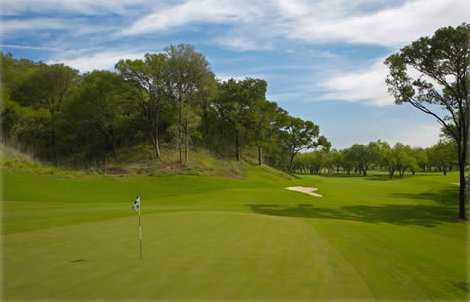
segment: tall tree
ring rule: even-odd
[[[252,113],[251,121],[253,125],[251,131],[257,151],[258,155],[258,165],[262,165],[263,161],[263,151],[266,145],[270,143],[270,139],[274,130],[275,130],[277,126],[275,117],[278,112],[278,107],[275,102],[271,102],[266,100],[264,95],[258,95],[259,99],[256,100]]]
[[[166,91],[165,73],[167,66],[167,57],[163,54],[146,54],[144,60],[120,60],[115,66],[120,75],[127,81],[132,84],[135,93],[135,97],[143,114],[147,131],[151,139],[153,150],[153,157],[159,159],[161,155],[160,152],[160,137],[159,133],[160,123],[160,116],[162,104],[167,96]]]
[[[181,164],[189,161],[189,149],[190,131],[189,127],[190,123],[189,119],[191,110],[184,108],[189,104],[196,102],[197,96],[201,97],[205,89],[210,82],[207,78],[213,76],[209,68],[209,64],[203,55],[195,51],[191,45],[185,44],[168,47],[165,51],[168,61],[165,77],[166,77],[166,87],[169,95],[176,104],[178,113],[178,127],[177,142],[179,154],[179,160]],[[183,151],[184,153],[184,162],[183,159]]]
[[[470,72],[469,68],[470,60],[470,25],[463,24],[457,27],[445,27],[438,30],[430,37],[423,37],[400,50],[399,52],[388,57],[384,63],[389,67],[390,72],[386,80],[390,92],[394,97],[397,104],[408,103],[419,110],[436,118],[443,128],[456,142],[460,177],[459,204],[459,218],[466,219],[466,188],[465,169],[468,156],[470,108],[469,98]]]
[[[238,81],[231,79],[220,84],[218,96],[214,104],[220,118],[232,134],[235,158],[240,161],[242,149],[252,132],[256,122],[256,108],[259,103],[265,100],[266,89],[267,85],[264,80],[246,78],[248,79]]]
[[[132,117],[128,112],[128,106],[123,103],[127,101],[125,96],[128,87],[123,79],[118,75],[109,71],[94,71],[84,75],[80,86],[76,94],[72,100],[66,104],[63,110],[63,115],[59,125],[59,129],[64,142],[62,148],[62,153],[67,154],[69,159],[74,160],[76,165],[81,165],[85,162],[96,161],[98,160],[103,162],[105,169],[107,161],[108,154],[115,156],[115,152],[124,138],[125,128],[129,126],[127,121]],[[80,142],[75,147],[74,142]]]
[[[58,117],[61,112],[63,104],[70,94],[78,79],[78,71],[75,70],[62,64],[57,64],[51,65],[41,64],[29,77],[22,82],[21,86],[17,88],[14,98],[23,99],[22,103],[32,106],[34,108],[42,107],[47,109],[50,115],[50,143],[52,151],[52,159],[56,165],[58,159],[57,146],[57,135],[56,130]],[[20,97],[21,94],[24,98]]]

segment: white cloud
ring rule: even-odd
[[[265,77],[261,74],[232,74],[222,73],[218,73],[216,76],[217,79],[221,81],[226,81],[230,79],[233,79],[238,81],[243,80],[247,78],[258,79],[264,79]]]
[[[232,23],[236,21],[241,21],[256,12],[251,10],[249,5],[244,5],[235,1],[227,1],[221,0],[217,1],[211,0],[201,0],[197,1],[191,0],[181,4],[164,8],[160,8],[137,21],[129,28],[121,32],[124,34],[138,34],[162,31],[181,26],[194,22],[211,23]]]
[[[394,6],[390,6],[390,1],[379,1],[363,0],[357,1],[335,0],[306,1],[298,0],[285,1],[279,0],[263,1],[189,0],[182,3],[158,9],[133,23],[130,27],[122,32],[126,34],[138,34],[165,31],[193,23],[218,23],[234,25],[234,29],[215,40],[230,46],[244,48],[246,44],[237,41],[251,41],[255,38],[264,42],[257,45],[266,45],[266,40],[286,38],[311,43],[335,42],[368,43],[389,46],[396,46],[415,39],[420,36],[430,34],[438,28],[447,25],[457,25],[470,19],[470,0],[412,0],[399,5],[394,1]],[[375,4],[378,8],[365,10],[364,8]]]
[[[102,52],[98,52],[91,54],[81,54],[75,57],[59,58],[48,61],[47,63],[52,64],[62,63],[77,69],[81,72],[87,72],[95,70],[112,70],[117,62],[122,59],[139,59],[143,58],[146,52],[120,51],[104,51]]]
[[[383,139],[391,144],[394,144],[398,142],[416,147],[428,147],[435,144],[439,141],[440,133],[441,133],[439,124],[437,122],[433,124],[423,124],[408,128],[404,129],[400,129],[403,131],[394,131],[388,138],[386,137]]]
[[[368,43],[389,46],[396,46],[413,40],[421,36],[430,34],[439,27],[459,24],[470,19],[470,1],[464,0],[416,0],[407,2],[400,6],[379,10],[368,14],[358,11],[354,12],[347,11],[346,15],[325,19],[316,18],[310,13],[301,16],[290,26],[289,36],[292,38],[315,42],[335,41],[357,43]]]
[[[18,20],[20,19],[6,20],[2,20],[0,25],[0,35],[5,35],[10,34],[21,31],[43,30],[45,29],[49,30],[54,29],[63,29],[69,27],[69,25],[66,21],[62,19],[44,18],[34,18],[36,19]]]
[[[50,51],[56,52],[57,51],[63,51],[63,49],[61,48],[52,47],[42,46],[21,45],[13,44],[0,44],[0,48],[19,49],[31,50]]]
[[[326,99],[341,100],[353,102],[365,102],[376,105],[381,106],[393,104],[393,97],[388,94],[385,83],[385,79],[388,71],[386,67],[383,63],[383,58],[374,62],[367,68],[355,71],[339,72],[335,72],[318,85],[325,91],[321,99]]]
[[[1,14],[5,16],[12,16],[27,13],[39,13],[43,14],[47,12],[59,12],[74,13],[84,15],[100,15],[109,13],[116,14],[125,14],[134,8],[149,6],[155,1],[147,0],[67,0],[43,0],[39,1],[35,0],[2,0]]]

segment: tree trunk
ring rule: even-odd
[[[159,113],[157,108],[157,110],[153,124],[152,135],[153,155],[154,159],[160,159],[161,153],[160,155],[159,140]]]
[[[262,147],[260,146],[258,146],[258,165],[262,165]]]
[[[57,147],[56,140],[56,132],[55,115],[53,111],[51,114],[51,140],[53,161],[56,166],[58,165]]]
[[[465,194],[466,188],[466,181],[464,171],[465,173],[465,163],[466,162],[463,161],[459,162],[460,189],[459,187],[459,218],[465,220],[466,218],[465,200],[466,198]]]
[[[179,100],[178,125],[178,135],[177,144],[179,155],[179,162],[182,166],[183,162],[182,155],[182,102],[183,101]]]
[[[188,163],[189,159],[189,131],[188,120],[186,117],[185,122],[185,130],[184,134],[185,140],[185,163]]]
[[[240,161],[240,152],[239,141],[238,132],[236,132],[235,137],[235,156],[237,161]]]
[[[459,218],[465,220],[466,220],[466,211],[465,207],[466,197],[466,188],[465,169],[467,152],[468,138],[468,131],[465,129],[461,129],[460,135],[461,135],[457,143],[458,158],[459,172]]]
[[[293,162],[295,155],[295,153],[292,153],[290,157],[289,166],[289,171],[292,171],[293,166]]]

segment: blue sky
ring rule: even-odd
[[[3,0],[1,7],[2,23],[0,29],[1,47],[4,52],[10,52],[16,56],[53,63],[64,63],[85,72],[95,69],[111,69],[118,60],[124,58],[140,58],[147,52],[158,52],[170,44],[189,43],[206,56],[219,79],[254,77],[268,80],[268,97],[296,116],[314,121],[337,148],[379,139],[394,143],[399,141],[416,146],[428,146],[438,141],[439,127],[435,121],[406,105],[395,106],[384,85],[386,71],[383,61],[385,57],[418,37],[431,34],[439,27],[470,22],[470,1],[464,0],[348,0],[283,0],[184,0],[180,1],[130,0],[113,1],[109,0],[45,0],[41,1],[21,0]]]

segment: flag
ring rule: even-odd
[[[140,196],[137,196],[137,197],[132,206],[132,209],[136,211],[136,212],[139,211],[141,201]]]
[[[135,200],[131,208],[138,213],[138,218],[139,238],[139,249],[140,259],[143,259],[142,252],[142,246],[143,236],[142,227],[141,208],[141,197],[138,195]]]

